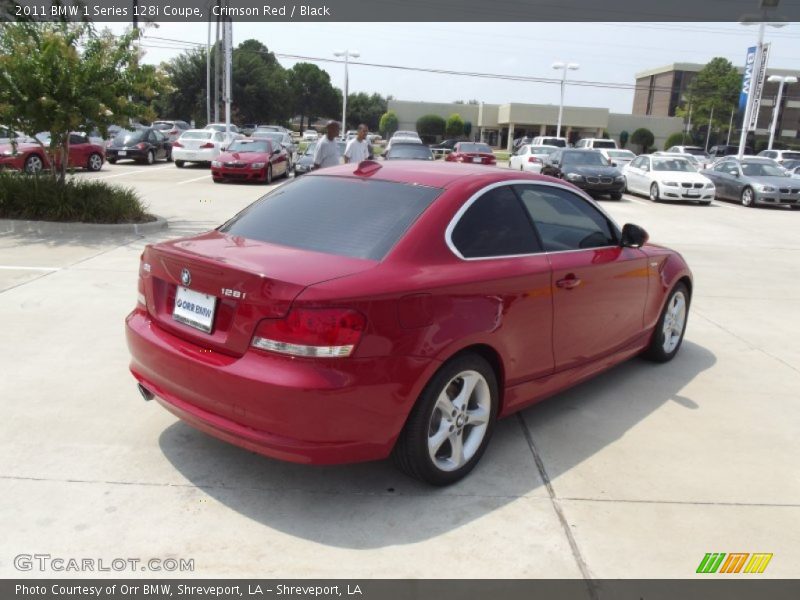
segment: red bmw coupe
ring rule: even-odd
[[[477,142],[457,142],[452,152],[446,155],[445,160],[451,162],[470,163],[488,165],[496,165],[496,158],[491,148],[488,144]]]
[[[257,181],[269,184],[277,176],[288,177],[289,156],[286,150],[280,145],[274,148],[271,142],[265,139],[240,139],[232,142],[226,151],[218,156],[211,164],[211,168],[213,181],[219,183],[225,181]]]
[[[458,481],[475,466],[489,442],[495,421],[639,354],[656,361],[668,361],[680,350],[692,291],[691,271],[678,253],[647,242],[647,232],[635,225],[620,227],[587,195],[568,183],[548,177],[476,166],[397,161],[366,161],[318,171],[279,187],[217,229],[198,236],[147,246],[140,259],[137,306],[126,319],[132,371],[143,397],[156,399],[180,418],[211,435],[274,458],[305,463],[336,463],[382,459],[392,454],[403,471],[437,486]]]
[[[50,159],[39,144],[34,142],[19,143],[15,149],[10,144],[0,146],[0,168],[9,168],[30,173],[36,173],[44,169],[50,168]],[[97,171],[101,169],[105,159],[105,148],[101,145],[90,142],[87,136],[73,132],[70,136],[70,142],[68,158],[70,168],[84,168],[91,171]]]

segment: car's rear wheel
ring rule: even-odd
[[[185,161],[181,160],[175,160],[174,163],[177,168],[183,168],[185,164]]]
[[[265,178],[265,183],[268,185],[272,183],[273,177],[272,170],[272,166],[270,163],[267,167]]]
[[[747,186],[742,192],[741,197],[741,201],[743,206],[750,207],[755,207],[755,195],[753,189]]]
[[[490,439],[498,408],[498,384],[494,371],[485,359],[475,354],[463,354],[446,363],[434,376],[423,391],[410,415],[393,451],[393,456],[398,467],[409,475],[436,486],[452,484],[467,475],[479,461]]]
[[[155,160],[155,156],[154,152],[151,150],[147,153],[146,157],[146,161],[148,165],[150,165],[154,164]]]
[[[649,196],[650,200],[654,202],[658,202],[659,200],[659,193],[658,184],[656,183],[652,183],[650,187],[650,192]]]
[[[679,282],[671,291],[655,329],[650,344],[643,354],[645,358],[657,362],[666,362],[672,359],[678,351],[682,343],[688,318],[689,302],[689,294],[686,285]]]
[[[42,158],[36,154],[32,154],[25,160],[24,167],[25,172],[30,173],[37,173],[42,171],[44,164]]]
[[[108,158],[107,161],[110,164],[116,164],[117,160],[116,158]]]
[[[94,153],[89,156],[87,164],[87,169],[90,171],[98,171],[102,168],[103,160],[101,155],[97,153]]]

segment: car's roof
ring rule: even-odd
[[[424,162],[412,161],[401,161],[385,162],[369,161],[380,167],[366,175],[355,174],[360,165],[346,164],[311,172],[311,176],[363,177],[373,179],[441,188],[445,188],[472,179],[480,178],[486,183],[525,179],[547,181],[553,181],[552,178],[513,170],[480,165],[439,161]]]
[[[602,149],[590,148],[558,148],[564,152],[585,153],[601,153]],[[596,138],[599,139],[601,138]]]

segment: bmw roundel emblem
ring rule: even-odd
[[[191,276],[190,272],[187,268],[183,268],[181,272],[181,281],[184,286],[189,286],[191,282]]]

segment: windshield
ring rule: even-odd
[[[317,143],[315,142],[310,144],[309,144],[304,153],[304,155],[312,155],[314,154]]]
[[[169,122],[161,121],[157,121],[153,123],[153,128],[158,130],[160,131],[169,130],[173,128],[173,124]]]
[[[635,154],[628,150],[608,150],[607,155],[612,158],[631,159],[635,158]]]
[[[786,173],[778,167],[770,164],[762,163],[742,163],[741,165],[742,171],[745,176],[776,176],[785,177]]]
[[[401,159],[432,160],[434,159],[432,152],[428,147],[418,144],[396,144],[387,152],[386,157],[388,160]]]
[[[696,172],[695,168],[688,160],[680,158],[658,159],[654,158],[652,161],[652,167],[653,171],[665,171]]]
[[[542,144],[550,145],[558,147],[566,147],[566,141],[562,139],[556,138],[542,138]]]
[[[476,143],[460,143],[458,146],[458,151],[468,153],[479,153],[492,154],[492,148],[486,144]]]
[[[358,178],[316,176],[305,177],[280,187],[246,209],[222,227],[221,231],[227,234],[310,251],[380,261],[405,233],[408,228],[442,191],[438,188]]]
[[[185,132],[181,135],[181,139],[209,139],[215,132],[208,130],[198,130],[196,131],[189,131]]]
[[[602,140],[596,140],[592,143],[592,147],[597,148],[601,148],[616,149],[616,142],[609,140],[606,141]]]
[[[709,156],[704,149],[697,147],[684,147],[684,152],[691,155],[696,156],[708,158]]]
[[[144,137],[144,131],[139,130],[135,132],[125,131],[119,132],[113,139],[112,144],[115,146],[128,146],[140,142]]]
[[[563,156],[563,165],[590,166],[609,166],[608,162],[603,155],[598,152],[565,152]]]
[[[278,144],[282,143],[283,138],[283,134],[279,132],[265,131],[259,131],[253,134],[254,138],[266,139]]]
[[[530,146],[530,150],[531,154],[542,155],[550,155],[555,151],[559,148],[555,146]]]
[[[269,142],[265,141],[239,140],[233,142],[228,148],[228,152],[249,153],[271,153]]]

